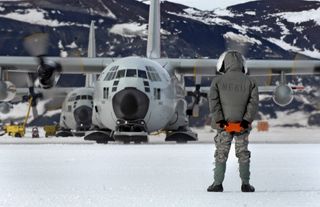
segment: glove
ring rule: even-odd
[[[225,128],[223,127],[228,126],[228,122],[224,120],[222,120],[216,123],[218,124],[220,128]]]
[[[240,124],[240,126],[244,129],[248,129],[251,123],[245,120],[242,120]]]

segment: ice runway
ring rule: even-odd
[[[85,145],[24,145],[0,145],[0,206],[8,207],[67,206],[159,206],[193,206],[285,206],[320,206],[320,167],[319,163],[320,153],[320,144],[251,144],[250,149],[252,153],[252,183],[256,188],[257,192],[250,194],[240,193],[240,179],[238,175],[238,165],[234,153],[234,145],[231,152],[224,185],[225,193],[206,193],[207,186],[212,183],[213,144],[207,144],[200,144],[130,145],[99,145],[95,144]]]

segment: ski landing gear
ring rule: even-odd
[[[174,141],[178,143],[187,143],[189,141],[198,141],[198,139],[197,134],[193,132],[190,130],[187,130],[183,131],[167,131],[165,140],[166,142],[170,141]]]
[[[57,131],[56,136],[57,137],[73,137],[74,136],[72,132],[70,131],[72,130],[65,130],[64,129]]]
[[[100,144],[106,144],[110,141],[114,142],[115,140],[112,138],[111,133],[110,131],[88,131],[85,136],[84,139],[84,140],[91,141],[95,141]]]
[[[121,132],[117,131],[113,133],[113,138],[117,141],[123,142],[125,144],[129,144],[130,142],[134,142],[136,144],[147,143],[148,141],[148,136],[147,132]]]

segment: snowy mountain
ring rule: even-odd
[[[162,56],[175,58],[182,57],[201,57],[216,58],[227,49],[238,49],[251,59],[304,59],[320,58],[320,41],[318,37],[320,30],[320,2],[316,1],[288,0],[265,0],[250,2],[212,11],[203,11],[183,5],[166,1],[162,2]],[[55,56],[86,56],[87,40],[90,21],[96,20],[97,52],[98,56],[105,57],[117,57],[133,55],[145,55],[146,45],[148,14],[148,5],[142,2],[133,0],[93,0],[89,1],[79,0],[23,0],[21,1],[0,1],[0,55],[28,55],[22,46],[23,38],[36,32],[46,32],[50,34],[49,54]],[[260,118],[278,118],[280,113],[294,114],[298,111],[303,111],[310,124],[320,125],[319,115],[317,111],[319,107],[319,77],[309,77],[297,78],[289,79],[293,84],[302,83],[308,86],[307,91],[298,96],[296,100],[285,109],[275,106],[270,98],[266,98],[261,101]],[[211,79],[206,79],[203,84],[208,85]],[[203,124],[205,117],[195,123]],[[203,106],[203,115],[207,114],[207,110]],[[275,79],[271,81],[275,83],[279,79]],[[193,83],[192,79],[187,82]]]

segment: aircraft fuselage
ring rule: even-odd
[[[174,114],[177,102],[176,97],[175,83],[170,76],[167,70],[162,67],[159,63],[149,59],[137,57],[127,57],[119,60],[107,66],[101,74],[95,85],[94,96],[93,124],[101,128],[106,128],[114,131],[119,130],[119,126],[124,126],[124,130],[152,132],[162,129],[168,125]],[[137,123],[136,128],[132,129],[125,129],[127,123]]]

